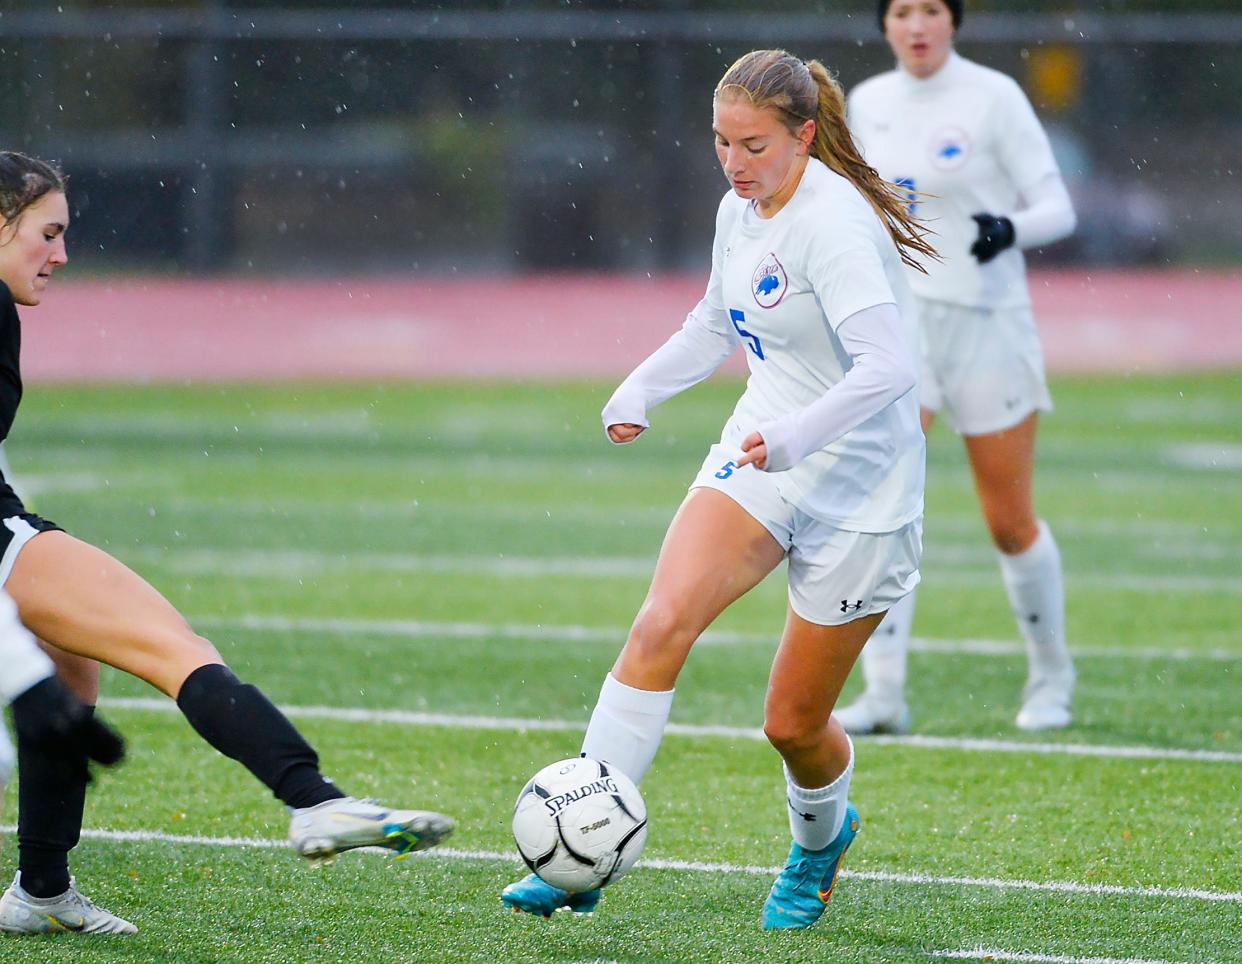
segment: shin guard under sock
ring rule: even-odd
[[[242,764],[290,808],[305,808],[345,795],[319,772],[317,754],[280,710],[252,685],[243,683],[223,664],[207,664],[193,671],[184,682],[177,697],[177,704],[193,728],[215,749]]]

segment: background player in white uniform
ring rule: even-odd
[[[672,704],[674,683],[693,643],[723,610],[789,558],[789,605],[764,708],[764,731],[784,760],[793,847],[763,909],[764,928],[806,928],[822,915],[841,859],[859,826],[847,798],[854,757],[850,740],[829,715],[851,666],[884,612],[918,583],[925,448],[914,391],[918,361],[906,327],[911,305],[902,260],[932,253],[906,211],[903,196],[863,162],[845,127],[843,92],[819,62],[806,63],[782,51],[754,51],[729,68],[715,91],[714,124],[718,157],[732,188],[719,206],[709,288],[680,330],[624,381],[603,410],[604,426],[613,443],[631,442],[647,428],[650,408],[707,377],[740,344],[750,365],[748,386],[667,531],[646,600],[602,689],[583,743],[584,754],[611,763],[638,783],[655,756]],[[501,899],[513,908],[547,915],[559,909],[593,911],[600,893],[570,895],[531,876],[506,888]]]
[[[1069,725],[1074,672],[1065,641],[1062,572],[1058,549],[1049,529],[1034,513],[1032,489],[1037,413],[1051,409],[1020,249],[1046,245],[1073,231],[1075,217],[1046,136],[1021,88],[1009,77],[959,57],[951,43],[962,16],[961,0],[880,0],[879,21],[899,67],[856,86],[849,99],[850,124],[869,161],[884,177],[910,189],[911,208],[934,232],[941,261],[909,276],[919,307],[924,351],[919,390],[925,431],[940,411],[964,438],[984,516],[997,550],[1004,584],[1027,647],[1028,679],[1016,725],[1030,731]],[[904,731],[910,721],[905,699],[906,653],[914,607],[914,593],[891,611],[861,656],[867,688],[859,700],[836,714],[849,732]]]

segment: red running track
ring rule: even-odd
[[[56,278],[39,309],[23,309],[23,370],[28,381],[169,381],[200,380],[618,376],[625,373],[673,331],[701,295],[705,277],[555,274],[511,277],[446,276],[267,281],[235,278],[184,281],[147,278],[101,281]],[[1058,372],[1147,372],[1242,366],[1242,271],[1211,271],[1034,273],[1031,285],[1049,369]],[[740,352],[727,365],[742,371]]]

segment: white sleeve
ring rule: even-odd
[[[630,423],[648,427],[647,411],[708,377],[732,352],[738,343],[738,336],[730,329],[726,331],[717,325],[705,324],[701,314],[705,307],[703,301],[687,318],[681,329],[634,370],[615,391],[601,413],[605,429],[612,425]]]
[[[912,351],[906,340],[902,320],[895,304],[887,303],[866,308],[849,316],[836,329],[837,335],[853,362],[843,379],[812,404],[781,418],[756,427],[768,449],[764,471],[778,472],[790,469],[807,456],[837,440],[915,387],[917,371]]]
[[[1046,177],[1034,186],[1022,192],[1024,207],[1008,216],[1013,225],[1016,247],[1026,249],[1048,245],[1072,233],[1076,225],[1076,217],[1070,197],[1060,176],[1055,174]]]
[[[19,621],[16,608],[8,594],[0,591],[0,705],[6,705],[33,685],[54,674],[55,670],[50,658],[39,648],[30,632]]]
[[[1050,176],[1061,176],[1049,139],[1028,98],[1017,83],[1006,77],[993,106],[991,125],[994,130],[996,152],[1000,164],[1019,193],[1025,194]]]
[[[880,245],[890,246],[886,231],[875,213],[859,193],[855,192],[852,197],[843,201],[833,220],[823,219],[807,227],[804,237],[806,248],[806,273],[820,307],[831,329],[835,331],[846,319],[868,307],[897,302],[887,276]]]
[[[724,239],[721,219],[718,215],[717,232],[713,247],[712,270],[704,297],[688,315],[680,330],[635,369],[614,392],[602,411],[604,430],[613,425],[628,423],[648,427],[647,411],[708,377],[732,352],[741,339],[727,316],[723,303],[722,284]]]

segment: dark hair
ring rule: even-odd
[[[953,26],[956,29],[960,28],[964,13],[964,7],[963,0],[942,0],[951,15]],[[878,7],[878,20],[881,33],[885,32],[884,22],[888,9],[894,0],[879,0]]]
[[[935,249],[924,239],[928,232],[910,213],[908,192],[885,180],[863,159],[847,126],[845,97],[841,87],[823,64],[815,60],[804,62],[783,50],[757,50],[740,57],[726,72],[714,91],[717,98],[736,90],[744,93],[755,107],[773,109],[788,129],[794,133],[807,120],[815,120],[816,130],[809,152],[833,171],[849,180],[869,202],[887,229],[905,263],[921,271],[926,271],[913,255],[937,257]]]
[[[0,214],[6,227],[17,221],[26,209],[51,191],[66,191],[67,176],[54,165],[18,152],[0,150]]]

